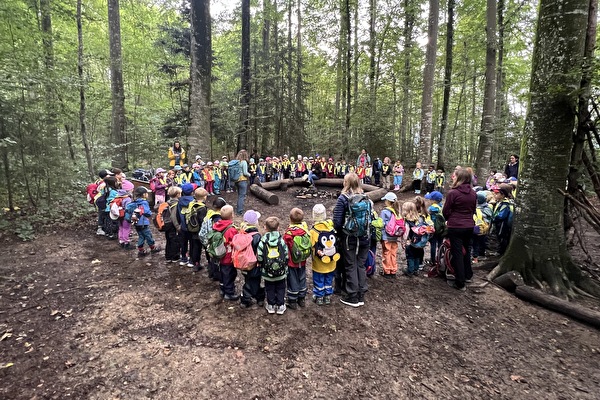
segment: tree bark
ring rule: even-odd
[[[211,74],[212,54],[210,0],[191,0],[191,46],[190,53],[191,61],[190,76],[191,80],[190,95],[190,130],[188,140],[189,147],[188,151],[191,156],[198,154],[205,158],[213,160],[211,125]]]
[[[248,143],[248,135],[250,127],[249,112],[251,92],[250,71],[250,0],[242,0],[242,28],[241,80],[241,92],[240,123],[239,134],[237,144],[237,149],[238,153],[242,149],[247,149]]]
[[[491,148],[494,134],[495,112],[496,82],[496,58],[497,40],[496,36],[497,16],[496,0],[487,0],[487,20],[486,31],[487,35],[486,46],[486,63],[485,82],[483,112],[476,163],[476,172],[479,177],[487,177],[489,173],[491,157]]]
[[[439,10],[439,0],[429,0],[428,31],[428,40],[426,48],[425,64],[423,76],[423,88],[421,114],[421,122],[419,142],[419,149],[418,160],[424,164],[430,162],[431,158],[431,145],[433,112],[433,91],[436,59],[437,45]]]
[[[86,109],[85,84],[83,71],[84,61],[84,51],[82,27],[82,0],[77,0],[77,9],[76,13],[78,41],[78,65],[77,63],[80,102],[79,103],[79,116],[80,132],[88,169],[88,175],[92,181],[95,177],[94,167],[92,159],[91,151],[88,139],[86,121]]]
[[[125,100],[122,67],[120,16],[119,0],[108,0],[108,18],[110,57],[111,84],[112,102],[111,139],[115,150],[112,157],[111,165],[124,171],[128,170],[126,129],[125,108]]]
[[[516,204],[513,234],[508,248],[498,267],[490,273],[490,278],[510,270],[520,272],[527,283],[532,283],[560,297],[575,296],[575,286],[593,295],[600,295],[600,287],[587,279],[568,254],[563,227],[563,215],[564,200],[559,190],[565,188],[565,180],[569,170],[569,156],[572,146],[572,134],[575,123],[575,111],[582,74],[581,68],[583,57],[589,5],[588,0],[541,0],[533,56],[529,106],[526,121],[520,162],[519,193]],[[539,176],[546,176],[544,184],[539,184]]]
[[[440,169],[445,170],[445,158],[446,142],[449,108],[449,104],[451,88],[451,82],[453,62],[453,43],[454,21],[454,12],[455,0],[448,0],[448,6],[446,45],[446,59],[444,77],[444,89],[441,122],[437,158],[437,168]]]
[[[411,77],[411,54],[413,43],[413,34],[416,11],[415,10],[411,0],[404,0],[405,16],[405,21],[403,34],[405,46],[403,53],[404,61],[404,70],[402,84],[402,114],[400,128],[400,159],[405,163],[408,155],[406,150],[408,141],[407,139],[409,123],[409,107],[410,101],[409,97],[410,93]]]

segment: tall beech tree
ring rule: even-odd
[[[596,296],[600,295],[600,287],[584,276],[575,264],[567,250],[563,220],[564,199],[559,190],[564,190],[569,166],[578,97],[582,75],[582,66],[590,0],[541,0],[533,56],[529,105],[522,146],[519,191],[516,203],[516,214],[512,237],[506,253],[498,266],[490,274],[490,278],[511,270],[520,272],[527,283],[533,284],[562,297],[572,296],[581,289]],[[545,177],[542,185],[539,179],[540,175]]]

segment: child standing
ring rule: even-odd
[[[511,185],[505,184],[504,183],[499,185],[500,186],[492,191],[495,193],[496,205],[493,214],[492,222],[494,227],[494,231],[498,239],[499,245],[498,252],[500,256],[504,254],[509,243],[512,229],[512,221],[514,210],[514,206],[510,200],[512,189]]]
[[[252,305],[252,299],[255,299],[257,306],[262,307],[264,303],[265,294],[264,289],[261,285],[261,277],[262,275],[260,267],[256,266],[251,271],[242,271],[242,275],[244,276],[244,284],[242,289],[241,306],[246,309]],[[252,235],[252,241],[251,245],[254,253],[256,256],[261,237],[258,231],[258,221],[261,216],[259,212],[253,210],[249,210],[244,213],[242,225],[240,229],[242,231]]]
[[[391,160],[389,157],[385,157],[381,168],[382,182],[382,187],[386,189],[386,190],[390,190],[391,186],[391,179],[392,169]]]
[[[288,265],[289,268],[287,280],[287,307],[294,310],[299,307],[305,307],[305,298],[307,290],[306,279],[306,261],[310,255],[310,243],[309,230],[307,225],[304,221],[304,212],[298,208],[293,208],[290,212],[290,223],[283,237],[285,242],[288,247],[289,258]],[[300,238],[296,239],[296,237],[306,237],[307,248],[300,249],[298,243],[302,241]]]
[[[165,226],[165,238],[166,242],[165,253],[165,258],[168,263],[174,263],[179,261],[180,257],[180,241],[177,235],[178,226],[176,217],[177,213],[177,205],[182,192],[181,187],[173,186],[168,189],[167,194],[169,196],[168,205],[171,214],[172,226]]]
[[[201,258],[202,246],[198,233],[199,227],[193,233],[191,226],[188,226],[188,230],[190,235],[190,260],[193,267],[193,272],[198,272],[203,268],[200,262]],[[206,189],[202,188],[197,188],[194,192],[194,201],[188,205],[189,212],[195,212],[196,214],[195,221],[203,221],[207,213],[206,201],[208,193]]]
[[[404,217],[406,225],[406,231],[405,236],[407,240],[404,245],[407,262],[407,268],[403,270],[404,275],[411,276],[416,276],[418,275],[420,260],[422,260],[424,256],[424,248],[418,248],[412,245],[416,238],[416,233],[411,229],[418,225],[420,217],[414,202],[406,201],[402,206],[402,213]]]
[[[204,169],[203,174],[204,182],[204,186],[209,195],[213,195],[214,193],[214,183],[215,179],[214,178],[213,163],[209,161]]]
[[[231,249],[231,241],[237,230],[233,223],[233,207],[230,205],[225,205],[221,210],[221,217],[222,219],[214,223],[213,228],[215,231],[222,232],[226,249],[228,250],[219,262],[219,266],[221,274],[220,287],[222,297],[226,300],[232,301],[236,301],[240,298],[235,292],[235,280],[237,276],[237,270],[234,268]]]
[[[214,179],[213,188],[213,194],[216,195],[220,195],[220,191],[222,175],[222,171],[220,167],[220,164],[218,160],[215,160],[213,164]]]
[[[150,180],[150,188],[154,193],[155,205],[155,209],[158,209],[158,207],[161,203],[165,202],[166,192],[167,187],[168,187],[166,179],[164,175],[166,171],[162,168],[157,168],[155,177]]]
[[[122,248],[126,250],[131,250],[133,249],[130,243],[131,224],[123,218],[119,218],[119,225],[118,234],[119,242]],[[121,205],[122,209],[125,210],[128,204],[132,201],[131,197],[133,193],[134,186],[131,182],[127,180],[122,180],[122,189],[119,190],[119,196],[124,196]]]
[[[213,209],[208,210],[200,230],[199,235],[200,240],[205,247],[208,243],[208,239],[207,237],[209,232],[217,221],[221,220],[221,210],[227,203],[223,198],[219,197],[213,201],[212,205]],[[207,250],[205,253],[207,260],[208,277],[214,281],[221,281],[218,260],[213,260]]]
[[[435,265],[437,248],[441,245],[445,231],[445,219],[442,214],[442,208],[441,203],[443,199],[443,195],[437,191],[433,191],[425,195],[425,199],[431,201],[431,204],[428,209],[429,214],[435,227],[435,231],[429,242],[430,246],[430,263]]]
[[[442,169],[438,169],[436,174],[435,183],[435,190],[443,194],[444,192],[445,179],[445,175]]]
[[[279,220],[275,217],[270,217],[265,220],[265,228],[266,232],[259,244],[257,251],[257,259],[262,271],[262,275],[265,285],[266,301],[267,299],[266,309],[269,314],[273,314],[276,312],[280,315],[284,313],[286,309],[285,302],[286,278],[288,270],[287,266],[288,254],[288,249],[278,231],[279,227]]]
[[[434,191],[435,190],[436,178],[437,174],[434,168],[434,165],[430,165],[426,176],[426,193],[430,193]]]
[[[424,172],[423,170],[420,162],[417,162],[416,165],[415,169],[413,172],[413,182],[412,186],[415,194],[420,194],[421,190],[421,186],[422,180],[424,176]]]
[[[152,215],[147,199],[149,191],[145,187],[141,186],[136,188],[134,192],[135,200],[128,205],[126,210],[125,219],[135,224],[135,228],[138,235],[138,241],[137,245],[138,251],[138,257],[146,256],[148,253],[144,248],[145,242],[149,245],[151,253],[156,253],[160,251],[160,247],[156,246],[150,230],[150,219]]]
[[[400,161],[401,160],[397,160],[393,168],[394,182],[394,191],[399,191],[402,184],[404,169]]]
[[[391,234],[385,229],[393,215],[395,219],[402,219],[399,203],[398,203],[396,194],[392,192],[388,192],[382,199],[385,203],[385,207],[381,212],[381,217],[383,221],[382,239],[381,243],[382,247],[383,277],[388,278],[395,278],[397,273],[398,266],[397,261],[398,241],[399,237]]]
[[[477,204],[476,213],[474,217],[476,226],[473,238],[473,244],[472,263],[477,263],[480,256],[484,256],[487,242],[487,236],[489,232],[489,229],[493,215],[493,210],[487,203],[487,196],[485,191],[479,191],[477,194]],[[488,231],[484,231],[486,226]]]
[[[333,226],[333,221],[326,219],[326,207],[322,204],[316,204],[313,208],[312,213],[314,225],[310,231],[311,243],[313,247],[312,255],[313,299],[317,305],[330,305],[333,292],[333,282],[337,262],[341,256],[336,249],[336,232]]]
[[[188,230],[184,210],[187,212],[187,208],[194,199],[193,195],[194,187],[192,183],[186,183],[181,186],[182,191],[182,195],[179,199],[177,206],[177,211],[176,216],[178,223],[178,234],[180,241],[180,245],[181,255],[179,264],[183,266],[193,267],[193,263],[190,261],[188,252],[191,247],[191,234]]]

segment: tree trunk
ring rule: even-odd
[[[14,211],[14,201],[12,181],[11,179],[12,175],[10,169],[9,156],[8,158],[9,148],[8,143],[4,143],[5,140],[9,138],[9,136],[5,126],[4,111],[2,108],[2,104],[0,102],[0,139],[4,146],[1,146],[2,160],[4,168],[4,175],[5,181],[8,200],[8,207],[10,211]]]
[[[344,16],[346,20],[346,66],[346,110],[344,130],[345,134],[344,137],[346,141],[344,148],[344,154],[349,150],[348,143],[351,139],[350,128],[352,105],[351,87],[352,79],[352,56],[351,35],[352,33],[350,7],[350,0],[345,0],[345,5]]]
[[[429,163],[431,158],[431,145],[432,131],[433,109],[433,92],[435,69],[437,45],[439,10],[439,0],[429,0],[428,33],[428,40],[426,49],[425,64],[423,76],[423,92],[422,97],[421,120],[418,161],[425,163]]]
[[[487,0],[487,20],[486,31],[487,35],[486,46],[486,63],[485,82],[483,112],[476,163],[476,172],[479,177],[487,177],[489,173],[491,157],[491,149],[494,132],[495,112],[496,82],[496,48],[497,44],[496,31],[496,21],[497,15],[496,0]]]
[[[263,98],[260,105],[261,115],[261,143],[262,153],[268,149],[274,150],[276,154],[280,154],[280,149],[276,148],[272,149],[271,140],[273,136],[273,132],[272,106],[272,101],[275,101],[275,94],[273,90],[273,79],[270,74],[271,63],[270,56],[270,42],[271,20],[272,16],[271,11],[271,0],[263,0],[263,15],[262,38],[262,55],[261,66],[263,78],[260,90]]]
[[[490,165],[494,165],[494,160],[499,161],[499,151],[500,146],[499,141],[506,136],[505,103],[505,95],[503,87],[504,69],[503,70],[504,52],[504,37],[505,27],[504,16],[505,0],[498,0],[497,8],[498,18],[498,48],[497,57],[496,80],[496,93],[494,137],[494,141],[491,147],[492,148],[490,160],[491,160]]]
[[[448,12],[446,44],[446,59],[444,77],[444,88],[442,114],[437,159],[437,168],[440,169],[445,170],[445,160],[446,140],[448,121],[449,107],[449,103],[451,87],[451,81],[453,61],[453,43],[454,21],[454,12],[455,0],[448,0]]]
[[[212,151],[211,118],[211,66],[212,62],[210,0],[191,0],[191,44],[190,55],[191,61],[190,76],[191,80],[190,95],[190,130],[188,140],[189,147],[188,151],[190,155],[200,154],[201,156],[210,160],[214,159]]]
[[[563,230],[563,215],[564,199],[559,190],[564,189],[569,167],[569,156],[572,146],[572,134],[575,123],[575,110],[582,73],[581,69],[583,58],[589,5],[588,0],[541,0],[533,56],[529,106],[526,121],[522,149],[519,195],[517,199],[515,223],[510,244],[498,267],[490,273],[491,277],[510,270],[520,272],[526,281],[562,297],[575,296],[575,286],[595,295],[600,295],[600,287],[584,277],[569,255]],[[539,184],[539,176],[546,176],[544,184]]]
[[[248,144],[249,122],[249,110],[251,93],[250,72],[250,0],[242,0],[242,31],[241,80],[241,89],[240,126],[237,147],[238,152],[242,149],[247,149]]]
[[[78,73],[80,102],[79,103],[79,114],[80,132],[88,169],[88,174],[91,180],[95,179],[95,175],[90,146],[89,146],[86,123],[86,109],[85,88],[84,73],[83,75],[84,57],[83,37],[82,28],[82,0],[77,0],[77,14],[76,18],[77,22],[78,46],[78,63],[77,67]]]
[[[124,171],[128,170],[126,129],[125,108],[125,100],[122,67],[120,16],[119,0],[108,0],[108,26],[109,30],[110,62],[112,104],[111,139],[115,150],[112,157],[111,165]]]
[[[403,34],[405,46],[403,53],[404,53],[404,71],[402,83],[402,113],[400,129],[400,159],[405,163],[407,159],[407,154],[406,150],[407,146],[407,140],[409,116],[409,109],[410,99],[409,99],[411,80],[411,54],[413,42],[413,33],[415,17],[415,10],[411,0],[404,0],[405,15],[405,21]]]
[[[302,64],[303,60],[302,55],[302,27],[301,0],[297,0],[297,17],[296,58],[296,94],[295,98],[296,108],[296,113],[295,124],[298,130],[296,134],[296,139],[305,140],[304,121],[304,94],[303,87]]]

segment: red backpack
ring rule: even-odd
[[[123,206],[123,200],[127,198],[129,196],[121,196],[113,199],[110,203],[110,210],[109,214],[111,219],[114,220],[121,220],[124,218],[125,214],[125,210]]]
[[[251,271],[257,264],[257,259],[252,246],[253,236],[259,232],[252,232],[248,233],[244,231],[241,231],[233,236],[231,244],[232,248],[232,258],[234,267],[243,271]]]
[[[96,182],[88,184],[86,187],[87,199],[88,202],[93,205],[95,204],[95,199],[98,194],[98,190],[97,189],[99,185],[99,181],[96,181]]]

